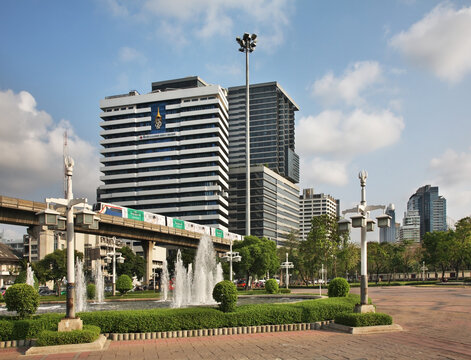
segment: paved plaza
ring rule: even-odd
[[[355,359],[471,359],[471,288],[441,286],[439,287],[397,287],[369,288],[369,295],[377,306],[377,311],[392,315],[395,323],[399,324],[404,328],[404,332],[364,335],[352,335],[329,331],[303,331],[190,338],[111,342],[107,351],[23,357],[24,349],[8,349],[0,350],[0,359],[83,359],[128,359],[202,359],[206,360],[217,359]],[[294,288],[293,292],[307,292]],[[358,293],[358,288],[351,291]]]

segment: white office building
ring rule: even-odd
[[[412,240],[414,242],[420,242],[420,223],[421,225],[420,215],[418,210],[409,210],[404,214],[403,223],[400,229],[400,233],[399,237],[400,241],[408,240]]]
[[[306,240],[308,235],[311,230],[311,224],[313,216],[318,216],[326,214],[334,217],[338,217],[340,208],[339,200],[337,200],[331,196],[323,193],[315,194],[313,188],[303,189],[303,194],[299,197],[300,205],[299,240]]]
[[[97,191],[97,201],[115,204],[225,229],[228,225],[228,104],[226,90],[217,85],[209,85],[198,77],[185,78],[152,83],[152,92],[140,95],[136,90],[123,95],[109,96],[100,101],[101,115],[102,141],[101,160],[102,182]]]

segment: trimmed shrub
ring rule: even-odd
[[[93,342],[98,339],[100,333],[100,329],[98,326],[90,325],[84,325],[82,330],[65,331],[61,332],[55,331],[45,330],[40,333],[37,339],[36,344],[38,346],[63,345],[70,344],[74,344],[89,343]]]
[[[266,281],[265,285],[265,289],[267,293],[274,294],[278,293],[279,288],[278,284],[275,279],[270,279]]]
[[[390,325],[393,323],[392,318],[390,315],[383,313],[343,313],[345,314],[340,314],[335,317],[335,322],[339,324],[355,327],[375,326],[380,325]]]
[[[291,290],[289,289],[284,288],[280,288],[279,291],[279,293],[283,294],[287,294],[291,293]]]
[[[58,324],[63,317],[64,319],[64,314],[48,313],[50,314],[45,314],[37,315],[30,319],[17,320],[12,317],[7,317],[5,316],[0,318],[0,341],[27,339],[37,338],[40,332],[44,330],[57,330]]]
[[[95,284],[88,284],[86,289],[87,293],[87,299],[91,300],[95,299],[96,292],[96,288]]]
[[[20,319],[33,316],[32,315],[36,312],[39,305],[39,294],[32,286],[25,284],[20,284],[13,285],[6,290],[5,295],[5,300],[6,306],[9,311],[16,311]]]
[[[116,284],[116,289],[122,294],[124,294],[131,290],[133,287],[132,281],[130,277],[128,275],[124,274],[123,274],[119,276],[117,281]]]
[[[27,275],[27,271],[26,270],[22,270],[15,279],[14,284],[26,284]],[[37,292],[39,289],[39,282],[35,274],[33,273],[34,284],[34,288]]]
[[[215,301],[219,303],[219,309],[224,312],[232,312],[235,310],[237,301],[237,289],[235,285],[230,281],[226,280],[218,283],[214,287],[212,295]]]
[[[338,277],[331,280],[328,287],[328,297],[345,297],[349,293],[350,287],[346,279],[339,277]]]

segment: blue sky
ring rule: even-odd
[[[471,145],[469,140],[471,132],[471,1],[399,0],[395,1],[181,0],[155,0],[23,1],[5,0],[0,5],[0,179],[0,194],[35,200],[62,195],[62,134],[66,128],[69,135],[69,152],[75,159],[74,194],[95,201],[95,189],[99,182],[99,99],[135,89],[142,93],[149,92],[153,81],[196,75],[208,82],[227,87],[245,84],[245,60],[234,39],[246,32],[259,34],[258,46],[250,58],[251,82],[278,81],[300,107],[296,117],[296,150],[301,158],[301,188],[312,187],[318,192],[328,193],[341,200],[342,209],[353,206],[360,200],[358,173],[362,168],[368,170],[367,199],[370,204],[396,204],[398,221],[402,218],[408,198],[417,188],[426,184],[437,185],[448,202],[448,214],[454,221],[471,214]]]

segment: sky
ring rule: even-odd
[[[75,1],[3,0],[0,6],[0,195],[43,201],[47,197],[63,197],[63,133],[68,132],[68,151],[75,161],[73,184],[75,197],[87,197],[90,203],[95,202],[95,189],[100,183],[100,134],[99,101],[106,96],[125,93],[135,89],[142,93],[151,92],[151,82],[196,75],[210,83],[227,87],[245,84],[245,55],[239,52],[235,38],[246,32],[258,34],[257,48],[250,56],[250,83],[277,81],[301,108],[296,114],[296,151],[300,156],[300,188],[314,188],[315,192],[329,194],[341,200],[341,210],[355,206],[360,200],[359,170],[368,171],[366,194],[368,204],[396,205],[396,221],[401,221],[409,197],[420,187],[427,184],[439,186],[440,192],[447,200],[447,215],[455,221],[471,214],[471,100],[471,1],[397,0],[379,1],[257,0],[91,0]],[[0,224],[8,237],[20,237],[24,229]],[[370,233],[369,239],[377,239],[377,233]]]

